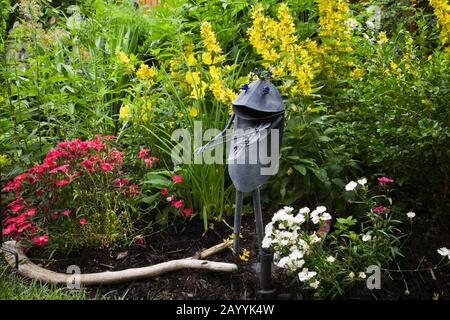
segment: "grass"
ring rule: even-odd
[[[24,279],[20,276],[1,259],[0,260],[0,300],[82,300],[87,299],[85,290],[77,290],[79,291],[70,290],[62,286],[51,285],[42,283],[38,281]]]

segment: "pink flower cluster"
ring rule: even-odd
[[[141,159],[143,159],[145,164],[147,168],[149,168],[151,167],[153,162],[159,160],[158,158],[154,157],[147,157],[147,156],[150,151],[149,149],[143,148],[142,148],[139,153],[138,157]]]
[[[119,177],[122,173],[123,153],[110,145],[109,141],[113,136],[96,135],[96,139],[84,141],[78,139],[62,142],[48,152],[41,164],[36,164],[25,172],[20,174],[6,184],[1,191],[12,193],[14,198],[7,205],[8,216],[1,222],[4,224],[3,235],[7,235],[17,239],[22,236],[28,237],[34,244],[41,246],[47,243],[49,238],[45,230],[47,229],[45,225],[61,216],[70,219],[72,210],[67,208],[54,211],[54,207],[60,207],[64,204],[63,197],[64,191],[70,194],[72,189],[65,190],[78,181],[90,181],[92,175],[105,175],[112,174],[117,177],[113,183],[113,187],[120,188],[120,192],[126,196],[136,196],[140,192],[137,184],[130,184],[129,178]],[[83,218],[77,222],[81,225],[87,224],[87,220]]]
[[[163,187],[160,192],[163,196],[167,196],[166,201],[170,203],[171,203],[171,205],[178,209],[184,206],[185,204],[184,200],[181,199],[177,200],[175,196],[176,195],[172,195],[168,196],[169,190],[167,187]],[[174,184],[178,184],[183,182],[183,180],[182,176],[174,174],[173,176],[172,174],[172,180]],[[192,214],[192,210],[188,208],[184,208],[180,211],[184,216],[188,216]]]

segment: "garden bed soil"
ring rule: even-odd
[[[251,254],[248,261],[242,261],[228,249],[208,258],[208,260],[234,263],[238,264],[238,271],[233,273],[223,273],[195,270],[183,270],[163,275],[156,278],[121,284],[86,288],[88,297],[92,298],[99,297],[114,299],[212,299],[216,300],[241,299],[255,299],[259,281],[255,269],[257,258],[256,238],[252,213],[248,213],[243,215],[241,247],[250,250]],[[390,266],[394,271],[382,271],[381,290],[368,290],[363,282],[348,292],[342,299],[450,299],[450,264],[432,272],[430,267],[436,265],[440,258],[436,251],[440,247],[450,245],[449,223],[447,218],[431,227],[423,223],[415,223],[413,234],[403,251],[405,257],[399,260],[399,265]],[[216,223],[214,229],[205,233],[200,222],[194,221],[187,223],[179,223],[166,232],[159,232],[145,239],[145,245],[137,245],[121,250],[84,250],[75,252],[64,258],[54,257],[50,263],[40,264],[54,271],[65,272],[68,265],[78,265],[83,273],[114,271],[147,266],[175,259],[189,257],[202,250],[220,243],[232,233],[231,229],[222,223]],[[276,267],[273,273],[273,284],[277,291],[277,299],[315,299],[308,293],[299,293],[292,288],[284,272]],[[37,252],[30,252],[28,256],[36,258]],[[265,220],[269,220],[271,215],[267,212]]]

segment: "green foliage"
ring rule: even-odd
[[[346,217],[337,217],[332,229],[329,233],[322,233],[316,227],[333,218],[328,214],[326,206],[319,206],[311,212],[308,208],[301,208],[298,214],[294,214],[292,207],[285,207],[277,212],[266,228],[266,237],[262,244],[274,250],[277,265],[286,269],[287,273],[299,287],[305,290],[314,290],[320,298],[334,298],[343,294],[349,288],[363,282],[370,273],[366,275],[369,266],[377,266],[381,269],[389,266],[390,262],[402,255],[400,251],[402,240],[407,235],[398,229],[403,221],[409,219],[406,215],[394,207],[388,195],[390,190],[386,189],[387,193],[379,195],[379,190],[369,190],[365,182],[356,184],[356,189],[345,192],[345,197],[350,197],[349,206],[345,214],[341,212],[339,214]],[[355,216],[351,216],[348,212],[354,212]]]

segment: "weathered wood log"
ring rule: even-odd
[[[84,286],[106,284],[113,284],[135,280],[156,277],[166,273],[182,269],[196,269],[223,272],[232,272],[237,270],[237,264],[200,260],[195,257],[191,257],[183,259],[173,260],[146,267],[138,268],[133,268],[120,271],[110,271],[97,273],[83,274],[67,274],[55,272],[38,266],[29,260],[25,254],[21,251],[19,243],[13,241],[9,241],[4,244],[5,247],[17,250],[19,257],[19,267],[18,272],[23,276],[43,282],[57,284],[65,284],[78,283]],[[225,242],[200,252],[197,256],[203,258],[223,250],[230,246],[230,243]],[[5,258],[9,265],[14,267],[14,258],[12,254],[4,253]]]

